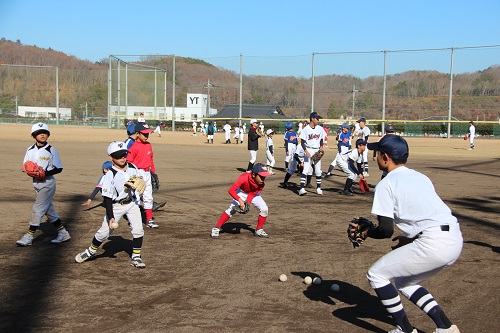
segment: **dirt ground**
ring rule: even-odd
[[[35,235],[33,246],[22,248],[15,243],[27,229],[35,195],[29,178],[20,171],[26,148],[33,143],[28,125],[1,124],[4,179],[0,195],[2,223],[5,234],[1,239],[0,332],[240,332],[386,332],[394,326],[369,285],[364,274],[370,265],[390,249],[391,241],[368,239],[360,249],[353,249],[346,237],[347,222],[355,215],[369,216],[374,191],[345,198],[338,194],[346,178],[338,171],[334,177],[323,180],[323,196],[310,193],[303,197],[277,186],[283,180],[284,150],[278,147],[276,176],[268,177],[263,195],[270,209],[266,230],[271,238],[261,239],[252,236],[258,214],[253,207],[249,214],[232,217],[218,241],[209,237],[210,230],[230,202],[227,190],[247,165],[249,157],[246,145],[225,145],[223,135],[217,133],[214,145],[207,145],[200,133],[195,137],[188,132],[164,132],[162,137],[151,136],[161,188],[155,195],[155,201],[167,201],[167,205],[154,215],[160,229],[145,229],[143,258],[147,266],[143,271],[130,266],[131,233],[124,223],[99,250],[96,258],[81,264],[74,263],[74,256],[86,248],[101,223],[104,209],[85,210],[80,206],[91,192],[101,173],[101,164],[107,159],[106,148],[111,140],[125,140],[125,132],[121,130],[52,126],[49,142],[59,150],[65,170],[57,176],[57,188],[54,204],[72,237],[70,241],[55,247],[50,242],[57,232],[45,221]],[[455,264],[423,284],[434,296],[454,323],[464,332],[487,332],[500,326],[500,308],[494,294],[500,287],[500,243],[499,239],[500,183],[500,152],[498,140],[476,139],[476,150],[469,152],[467,142],[459,139],[408,138],[411,153],[408,165],[432,178],[438,193],[459,220],[465,240],[462,256]],[[409,301],[402,299],[412,323],[421,332],[432,332],[435,328],[431,320]],[[368,182],[374,187],[381,176],[372,161]],[[302,281],[305,276],[319,276],[324,280],[321,285],[306,286]],[[324,171],[336,154],[332,144],[323,160]],[[262,141],[257,160],[264,162],[265,156]],[[329,290],[333,282],[341,286],[338,294]],[[278,276],[284,272],[289,281],[279,283]],[[277,147],[281,146],[281,135],[276,135],[274,141]],[[292,181],[298,184],[300,178],[293,176]]]

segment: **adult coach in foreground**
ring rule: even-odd
[[[396,322],[397,328],[389,332],[417,332],[410,323],[402,305],[398,290],[412,302],[422,309],[435,323],[437,327],[434,333],[459,333],[457,326],[452,324],[431,294],[417,283],[436,274],[444,268],[454,263],[459,257],[462,249],[463,239],[457,220],[446,205],[436,193],[433,185],[429,178],[422,174],[405,166],[409,153],[408,144],[402,137],[392,134],[387,134],[379,142],[367,144],[369,149],[377,151],[377,163],[380,170],[388,172],[387,176],[379,182],[376,188],[371,214],[377,217],[379,225],[366,230],[362,238],[370,237],[379,239],[391,237],[394,231],[394,222],[404,234],[392,239],[398,242],[391,252],[383,256],[368,270],[367,277],[378,297]],[[394,279],[396,287],[391,284],[390,279]],[[350,223],[352,232],[355,224]]]

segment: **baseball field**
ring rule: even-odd
[[[101,164],[107,160],[106,148],[110,141],[126,139],[125,130],[52,126],[49,141],[60,153],[64,169],[58,176],[54,205],[71,235],[71,240],[57,246],[49,242],[57,233],[45,220],[37,232],[32,247],[18,247],[15,242],[26,232],[35,196],[30,177],[20,171],[26,148],[34,142],[29,133],[32,126],[1,124],[4,179],[0,193],[2,224],[5,234],[1,237],[0,332],[362,332],[386,332],[394,327],[392,320],[380,304],[365,277],[366,271],[377,259],[390,250],[392,241],[369,239],[359,248],[353,249],[346,236],[347,223],[354,216],[369,217],[374,187],[382,175],[374,162],[370,161],[370,192],[347,197],[339,195],[346,176],[337,170],[334,177],[323,180],[323,196],[316,195],[313,188],[306,196],[298,197],[296,187],[282,189],[277,186],[284,178],[284,149],[278,147],[276,176],[268,177],[262,196],[270,208],[265,230],[271,237],[263,240],[252,235],[259,214],[253,207],[247,215],[235,215],[226,225],[218,240],[210,239],[210,230],[231,201],[227,190],[247,166],[249,157],[246,145],[224,144],[224,135],[217,133],[213,144],[206,144],[201,134],[192,137],[191,132],[164,132],[160,138],[154,133],[150,136],[161,186],[154,201],[166,201],[167,205],[153,214],[160,229],[146,229],[142,256],[147,268],[140,270],[129,265],[132,246],[130,230],[124,222],[100,248],[95,258],[80,264],[74,263],[74,256],[88,246],[104,215],[103,207],[87,211],[81,205],[92,191],[101,173]],[[422,283],[433,295],[453,322],[464,332],[494,332],[500,325],[500,308],[495,295],[500,286],[500,191],[500,152],[498,140],[477,138],[475,151],[468,151],[468,142],[461,139],[426,138],[407,138],[410,149],[409,166],[429,176],[441,197],[458,219],[464,236],[464,247],[459,260],[436,276]],[[434,324],[420,309],[402,297],[411,323],[421,332],[434,332]],[[335,144],[331,144],[322,160],[324,172],[336,154]],[[321,285],[305,285],[302,280],[307,276],[322,278]],[[265,143],[261,140],[258,161],[265,162]],[[282,146],[282,135],[274,136],[275,147]],[[287,274],[287,282],[277,281],[280,274]],[[329,289],[334,283],[341,287],[337,293]],[[299,177],[293,175],[291,182],[299,185]],[[99,195],[91,205],[101,202]]]

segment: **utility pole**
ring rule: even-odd
[[[355,85],[353,85],[352,94],[352,117],[353,121],[355,119],[354,117],[355,101],[355,93],[360,91],[355,88]]]
[[[210,88],[213,87],[215,86],[211,84],[210,85],[210,80],[208,79],[207,85],[206,85],[203,87],[207,89],[207,104],[206,113],[206,117],[209,117],[210,105]]]

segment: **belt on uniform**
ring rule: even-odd
[[[146,172],[150,172],[151,171],[151,167],[147,167],[149,168],[140,168],[138,169],[142,170]]]
[[[133,201],[132,200],[131,198],[127,197],[128,198],[124,198],[119,200],[114,200],[113,203],[118,203],[122,205],[128,204]]]
[[[442,225],[438,226],[441,230],[442,231],[444,231],[449,232],[450,230],[450,225]],[[419,235],[420,235],[424,232],[420,232]]]

